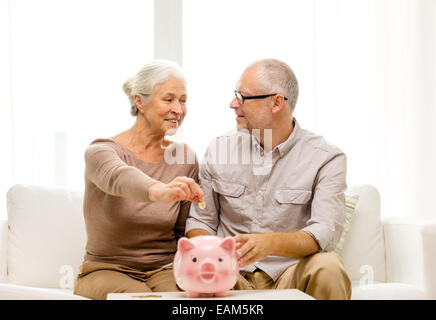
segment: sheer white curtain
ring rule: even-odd
[[[435,67],[435,2],[430,0],[383,0],[245,1],[195,1],[185,0],[183,12],[184,24],[184,68],[188,75],[190,87],[189,108],[184,130],[184,139],[202,153],[213,136],[234,128],[234,116],[229,106],[235,84],[243,68],[255,58],[275,57],[289,63],[299,79],[300,95],[295,114],[301,125],[322,135],[345,151],[348,156],[348,184],[367,183],[375,185],[382,194],[382,216],[436,217],[436,205],[429,201],[436,192],[435,149]]]
[[[424,218],[436,218],[436,204],[433,200],[436,194],[436,74],[436,2],[431,0],[384,0],[376,1],[377,55],[376,68],[377,146],[377,181],[381,190],[385,206],[393,216],[412,216]]]
[[[229,105],[234,96],[233,91],[240,75],[246,65],[254,60],[266,57],[274,57],[288,62],[298,77],[300,85],[300,95],[296,115],[299,119],[303,120],[306,127],[315,128],[314,61],[313,35],[314,31],[313,14],[313,5],[311,1],[291,0],[287,1],[279,0],[201,1],[185,0],[183,11],[183,67],[187,74],[189,91],[188,113],[184,125],[184,134],[186,141],[202,154],[212,138],[235,127],[235,116]]]
[[[1,0],[2,9],[1,30],[2,47],[10,48],[10,58],[7,50],[1,54],[1,66],[6,65],[5,73],[1,72],[2,85],[1,104],[2,144],[5,148],[0,163],[2,168],[2,193],[0,217],[5,218],[5,195],[7,188],[16,183],[25,183],[41,185],[56,185],[78,190],[83,190],[84,149],[94,138],[112,136],[130,127],[134,121],[129,112],[129,103],[122,90],[122,85],[127,78],[134,75],[141,66],[153,59],[153,44],[154,2],[138,0],[116,1],[88,0],[17,0],[9,1]]]

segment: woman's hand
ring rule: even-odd
[[[191,178],[187,177],[177,177],[167,184],[160,182],[155,183],[149,187],[148,191],[150,200],[154,202],[173,202],[187,200],[193,202],[199,202],[203,201],[203,193],[201,189],[197,183]]]

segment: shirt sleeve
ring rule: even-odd
[[[205,159],[199,168],[199,183],[204,195],[204,201],[206,206],[203,210],[199,208],[198,203],[193,203],[190,208],[190,212],[186,222],[185,234],[194,229],[204,229],[212,235],[216,235],[219,223],[219,210],[220,210],[218,198],[218,194],[212,189],[212,179],[207,161],[207,151],[206,153]]]
[[[346,155],[342,153],[335,156],[320,168],[318,175],[315,181],[314,193],[311,208],[311,216],[302,230],[311,234],[318,243],[321,251],[330,251],[334,249],[343,231],[343,223],[345,219],[345,192],[347,187],[346,182]]]
[[[189,215],[190,209],[193,204],[189,201],[181,201],[179,213],[174,230],[176,237],[177,240],[184,236],[185,234],[186,221]],[[193,179],[198,183],[199,181],[198,175],[199,173],[199,163],[198,165],[197,157],[195,157],[195,165],[193,165],[191,170],[187,176]]]
[[[85,177],[88,179],[104,192],[111,195],[129,198],[138,201],[149,202],[148,188],[158,181],[150,177],[137,168],[126,164],[119,156],[115,149],[109,145],[104,143],[96,143],[89,145],[85,152]]]

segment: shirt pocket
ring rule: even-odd
[[[275,191],[275,199],[278,203],[279,204],[290,204],[303,205],[307,203],[311,198],[312,194],[312,192],[307,190],[289,189],[281,189]]]
[[[212,180],[212,187],[215,192],[219,195],[219,202],[222,209],[221,211],[227,212],[228,211],[237,211],[242,212],[246,207],[248,201],[244,201],[243,196],[246,190],[246,186],[240,183]]]
[[[312,191],[308,190],[283,188],[276,190],[272,193],[271,201],[274,209],[271,213],[272,223],[276,227],[277,231],[281,231],[285,232],[298,230],[304,227],[310,216],[310,207],[312,195]]]

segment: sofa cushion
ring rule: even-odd
[[[363,185],[357,185],[353,186],[346,191],[348,195],[357,194],[359,197],[351,222],[349,230],[347,234],[342,252],[342,256],[346,270],[352,281],[358,281],[363,277],[367,277],[369,281],[386,282],[386,274],[385,249],[382,224],[380,218],[380,196],[378,191],[375,187],[365,184]]]
[[[78,272],[84,254],[86,238],[82,206],[82,193],[70,191],[65,189],[25,185],[15,185],[8,190],[7,198],[9,231],[8,236],[7,264],[8,271],[7,282],[13,284],[38,287],[53,288],[67,288],[72,289],[75,277]]]
[[[7,280],[7,257],[8,235],[8,222],[5,220],[0,220],[0,283],[2,282],[6,282]]]
[[[354,214],[356,205],[358,201],[359,197],[357,194],[352,195],[348,194],[346,194],[346,202],[345,219],[343,225],[343,231],[341,236],[334,250],[338,255],[342,256],[342,253],[346,238],[347,238],[348,232],[350,228],[351,223],[353,214]]]
[[[71,290],[62,289],[36,288],[10,284],[0,283],[0,300],[88,300],[87,298],[76,295],[75,296]]]
[[[424,300],[428,298],[422,290],[416,286],[408,284],[398,283],[373,283],[375,284],[363,285],[361,286],[357,285],[353,286],[352,291],[352,300]]]

